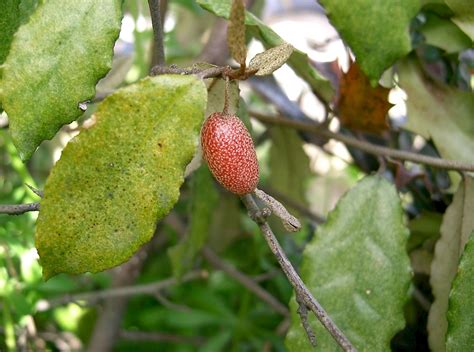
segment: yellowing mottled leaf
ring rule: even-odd
[[[272,73],[283,65],[289,58],[293,52],[294,48],[288,43],[285,43],[275,47],[267,50],[262,53],[257,54],[254,58],[252,58],[249,65],[249,69],[254,70],[252,69],[258,70],[255,74],[261,76],[268,75]]]
[[[233,0],[231,10],[229,17],[229,22],[227,32],[227,42],[231,55],[241,66],[245,66],[247,51],[245,40],[245,8],[242,0]]]
[[[96,83],[110,70],[112,60],[114,43],[120,31],[122,12],[122,0],[91,0],[73,1],[49,0],[41,3],[26,23],[19,28],[14,37],[9,54],[3,66],[3,78],[0,82],[0,99],[9,119],[11,136],[23,160],[28,159],[42,141],[53,137],[60,127],[75,120],[82,113],[77,104],[94,96]]]
[[[37,224],[36,243],[45,279],[62,272],[69,273],[98,272],[117,265],[127,260],[141,245],[149,240],[153,234],[157,221],[165,215],[177,201],[185,167],[194,154],[206,104],[206,89],[204,83],[191,76],[164,75],[146,79],[118,91],[105,99],[95,112],[96,124],[83,131],[67,145],[47,181]]]

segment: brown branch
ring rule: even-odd
[[[280,302],[272,295],[267,291],[262,288],[256,283],[256,279],[249,276],[241,272],[213,252],[209,247],[205,246],[201,251],[202,256],[214,267],[224,272],[262,300],[279,313],[285,316],[289,315],[288,308]],[[166,223],[183,237],[186,231],[186,226],[176,213],[172,212],[164,219]]]
[[[7,205],[1,204],[0,207],[0,214],[16,215],[20,215],[31,211],[39,211],[40,205],[39,203],[30,203],[28,204]]]
[[[164,65],[165,61],[164,47],[163,42],[163,28],[161,15],[160,0],[148,0],[153,29],[154,39],[153,44],[155,61],[157,65]]]
[[[294,289],[297,302],[305,305],[307,309],[311,310],[344,351],[357,351],[347,338],[332,320],[307,288],[291,264],[264,217],[260,216],[261,212],[250,193],[241,197],[242,201],[246,207],[250,216],[258,225],[266,241],[288,279]],[[301,317],[303,322],[305,317]]]
[[[260,287],[253,279],[242,273],[236,269],[230,264],[220,258],[208,247],[204,247],[202,251],[203,256],[210,264],[219,269],[223,271],[231,277],[237,281],[258,297],[265,302],[277,312],[285,316],[289,316],[289,312],[287,307],[281,303],[273,296],[267,291]]]
[[[307,208],[305,205],[291,198],[285,194],[279,192],[272,188],[266,187],[262,187],[262,190],[280,200],[288,206],[294,209],[299,212],[310,220],[317,224],[325,223],[326,219],[323,216],[316,213]]]
[[[152,295],[159,291],[180,283],[194,280],[207,278],[207,271],[197,270],[184,275],[180,280],[173,278],[165,279],[157,282],[146,284],[121,287],[102,290],[98,291],[67,295],[47,301],[43,300],[39,301],[36,306],[36,311],[40,312],[49,310],[53,308],[73,302],[77,302],[84,301],[91,305],[105,299],[116,297],[121,297],[139,295]]]
[[[347,145],[364,151],[371,154],[401,160],[414,162],[431,166],[442,169],[461,171],[474,171],[474,164],[464,162],[457,160],[450,160],[438,158],[381,146],[377,145],[348,136],[332,132],[326,129],[310,123],[293,120],[282,117],[274,117],[250,111],[250,115],[256,119],[266,124],[272,124],[290,127],[298,130],[313,133],[331,139],[337,140]]]

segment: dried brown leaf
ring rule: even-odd
[[[369,78],[361,71],[358,63],[352,63],[348,72],[341,78],[339,95],[337,103],[337,107],[338,115],[342,124],[348,128],[365,132],[380,133],[388,129],[386,117],[388,110],[393,106],[388,101],[388,96],[390,89],[378,85],[375,87],[371,86]]]

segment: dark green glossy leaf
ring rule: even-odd
[[[8,54],[13,37],[19,25],[20,21],[20,11],[19,7],[21,0],[1,0],[0,5],[0,66],[4,62]]]
[[[311,291],[339,327],[359,351],[383,351],[390,350],[390,340],[405,324],[403,310],[407,297],[411,271],[406,250],[408,231],[404,224],[404,212],[395,188],[388,182],[379,176],[371,176],[364,179],[345,195],[329,215],[327,223],[319,227],[314,238],[304,250],[301,277]],[[292,307],[293,324],[286,338],[287,350],[300,352],[313,350],[306,336],[296,311],[296,305],[293,300]],[[339,347],[328,333],[312,315],[310,321],[315,329],[319,351],[338,351]]]
[[[453,283],[449,299],[448,324],[448,331],[446,343],[446,349],[448,352],[467,351],[471,350],[474,345],[474,252],[474,231],[470,236],[470,240],[466,245],[456,276]]]
[[[461,182],[450,206],[448,207],[444,216],[441,228],[441,236],[436,245],[434,253],[434,258],[432,262],[430,282],[434,298],[434,302],[431,306],[428,317],[428,341],[430,346],[433,351],[446,351],[445,338],[448,325],[446,315],[448,308],[448,298],[452,282],[458,270],[459,259],[469,238],[469,236],[474,229],[474,190],[474,178],[466,175],[466,178]]]
[[[52,138],[61,126],[74,120],[82,113],[77,104],[94,96],[96,82],[110,70],[112,60],[114,43],[120,31],[122,12],[122,0],[110,0],[96,1],[92,0],[74,1],[48,0],[42,3],[30,17],[28,22],[19,28],[11,45],[10,52],[3,68],[3,78],[0,84],[0,99],[9,117],[11,134],[23,160],[28,159],[43,140]]]
[[[418,0],[383,1],[361,0],[344,1],[336,0],[320,0],[326,10],[330,20],[342,37],[352,49],[361,68],[372,81],[378,81],[383,72],[399,59],[409,53],[411,49],[411,44],[409,32],[409,24],[420,8],[420,4]]]
[[[124,262],[144,243],[153,235],[157,220],[163,217],[177,201],[185,167],[194,154],[206,103],[206,89],[204,83],[191,76],[164,75],[146,79],[118,91],[104,100],[95,114],[96,124],[89,129],[83,131],[67,145],[47,181],[37,224],[36,243],[45,279],[61,272],[71,273],[98,272]]]

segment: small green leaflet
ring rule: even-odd
[[[390,339],[405,326],[403,308],[408,296],[408,291],[411,275],[409,260],[406,250],[408,231],[404,224],[404,212],[398,195],[393,185],[379,176],[368,176],[361,181],[342,198],[328,217],[327,223],[318,228],[314,238],[304,250],[301,277],[311,291],[339,327],[359,351],[390,351]],[[289,351],[301,352],[313,350],[301,325],[300,319],[296,312],[296,305],[294,298],[291,305],[293,322],[286,339],[286,345]],[[314,329],[317,337],[317,351],[340,351],[338,345],[311,313],[310,322]]]
[[[73,1],[49,0],[40,4],[27,23],[21,26],[16,33],[3,68],[3,78],[0,82],[0,99],[9,118],[11,135],[23,160],[28,160],[42,141],[53,137],[60,127],[73,121],[82,113],[77,104],[94,96],[96,83],[110,70],[114,44],[120,30],[122,14],[122,0],[107,0],[97,1],[93,0]]]
[[[104,100],[95,114],[96,125],[83,131],[67,145],[47,181],[37,224],[36,243],[45,279],[62,272],[69,273],[98,272],[117,265],[125,261],[144,243],[152,237],[157,221],[167,214],[178,198],[185,167],[191,159],[195,151],[206,105],[207,91],[203,82],[192,76],[164,75],[146,79],[118,91]]]
[[[311,65],[306,54],[296,49],[295,49],[287,62],[298,75],[308,82],[311,88],[327,101],[332,99],[334,92],[329,82],[321,76]],[[245,23],[251,35],[261,41],[264,46],[268,49],[284,44],[285,42],[282,38],[251,13],[247,11],[245,18]],[[197,3],[203,8],[211,12],[220,17],[229,18],[230,8],[230,2],[226,0],[197,0]]]
[[[411,49],[411,44],[409,32],[409,25],[412,19],[418,12],[421,5],[419,1],[409,0],[387,0],[383,1],[361,0],[342,1],[338,0],[320,0],[326,10],[329,18],[342,37],[352,49],[361,68],[371,80],[377,82],[384,71],[392,65],[398,59],[409,53]]]
[[[267,50],[262,53],[257,54],[256,56],[252,58],[249,65],[249,69],[253,69],[257,70],[256,75],[260,76],[267,75],[272,73],[286,63],[286,62],[294,51],[294,49],[289,43],[285,43],[275,47]]]
[[[446,350],[449,352],[468,351],[472,349],[474,345],[474,252],[474,231],[470,236],[470,240],[466,245],[456,276],[454,280],[449,299],[448,324],[448,331],[446,343]]]

